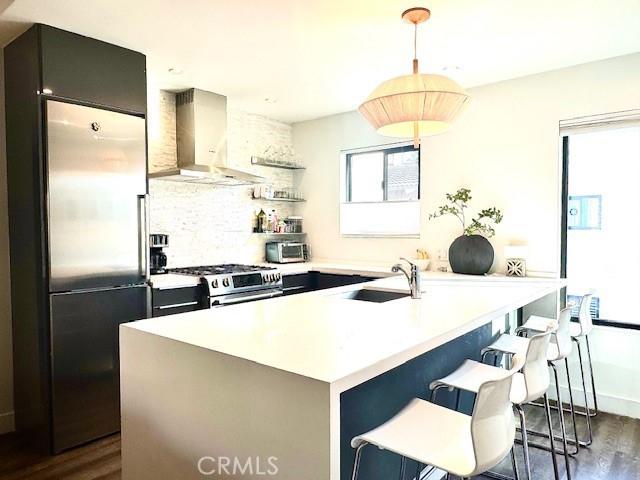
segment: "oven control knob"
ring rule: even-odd
[[[282,276],[278,273],[276,274],[275,275],[275,281],[279,281],[281,277]]]
[[[265,282],[267,283],[271,283],[272,281],[271,276],[272,275],[269,274],[265,275]]]
[[[213,281],[212,279],[211,286],[214,288],[218,288],[218,281],[219,280],[215,279]]]
[[[225,287],[229,287],[230,283],[228,278],[224,278],[222,281],[223,286]]]
[[[263,283],[269,283],[269,275],[265,274],[264,276],[263,274]]]

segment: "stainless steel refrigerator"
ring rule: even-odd
[[[46,236],[48,255],[48,289],[51,353],[51,426],[54,451],[59,451],[120,430],[119,390],[118,327],[121,323],[148,317],[150,305],[148,247],[148,217],[146,169],[146,142],[145,121],[143,117],[49,99],[45,104],[45,126]]]

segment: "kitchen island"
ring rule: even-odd
[[[124,324],[120,330],[123,479],[203,478],[200,471],[244,478],[277,472],[278,479],[348,479],[353,456],[349,444],[350,437],[386,420],[414,396],[428,397],[427,381],[453,371],[465,358],[477,358],[479,351],[504,325],[505,315],[561,289],[565,281],[537,279],[511,281],[486,277],[475,279],[431,278],[423,284],[423,299],[415,300],[406,295],[381,303],[352,299],[360,289],[408,294],[406,278],[396,276],[361,284]],[[374,452],[362,466],[364,478],[368,469],[397,472],[397,466],[386,452]],[[385,294],[368,294],[376,300]],[[451,401],[443,395],[444,404]]]

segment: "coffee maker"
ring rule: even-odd
[[[163,274],[167,273],[166,267],[167,265],[167,256],[162,250],[169,245],[168,234],[150,234],[150,274]]]

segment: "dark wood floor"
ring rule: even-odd
[[[592,420],[594,435],[594,442],[589,448],[581,448],[579,456],[570,457],[571,475],[572,480],[640,480],[640,420],[600,412]],[[530,448],[532,468],[532,480],[553,480],[554,476],[550,453],[536,448]],[[542,408],[526,406],[528,427],[537,431],[546,431],[546,422]],[[526,478],[524,472],[524,462],[522,456],[522,446],[517,447],[517,459],[522,480]],[[511,463],[506,461],[495,470],[512,476]],[[585,438],[584,417],[577,417],[580,438]],[[567,479],[564,465],[564,457],[558,456],[559,469],[561,478]],[[558,419],[554,419],[554,429],[557,435],[560,431]],[[538,438],[534,441],[544,444],[548,444],[547,440]],[[566,415],[567,428],[571,428],[570,417]],[[573,430],[568,430],[569,436],[573,435]],[[553,418],[557,417],[554,411]]]
[[[20,480],[24,479],[45,480],[63,479],[76,480],[115,480],[121,478],[120,453],[120,435],[114,435],[56,456],[42,456],[31,453],[21,445],[14,434],[0,435],[0,480]],[[571,461],[573,480],[640,480],[640,420],[602,413],[594,419],[595,442],[590,448],[582,450],[579,456]],[[533,480],[553,480],[553,475],[549,453],[532,448]],[[542,430],[544,424],[540,409],[530,407],[528,415],[531,427]],[[496,470],[510,474],[510,464],[500,465]],[[563,461],[560,457],[561,474],[565,475]],[[520,466],[522,466],[521,448],[518,448]]]
[[[56,480],[60,479],[77,480],[115,480],[121,478],[120,443],[120,434],[108,437],[60,454],[56,456],[45,456],[34,454],[24,447],[14,433],[0,436],[0,480],[20,480],[24,479],[43,480]]]

